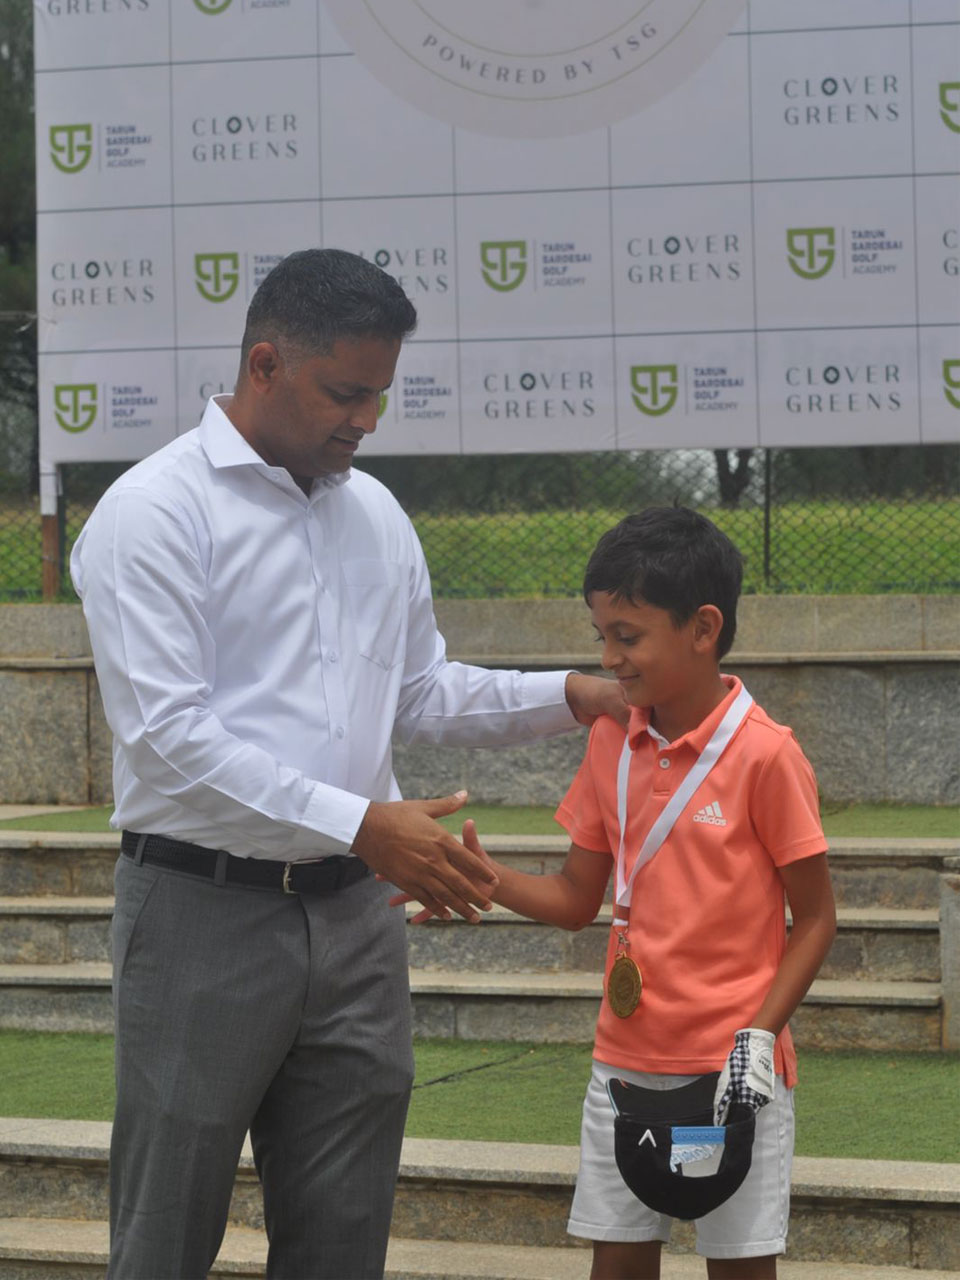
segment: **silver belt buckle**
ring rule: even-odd
[[[325,858],[321,857],[312,859],[304,859],[293,862],[288,862],[284,864],[282,880],[282,892],[289,894],[296,895],[298,891],[290,886],[290,878],[291,870],[295,867],[305,865],[311,865],[324,862]]]

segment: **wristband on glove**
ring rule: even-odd
[[[714,1108],[717,1125],[723,1125],[731,1103],[743,1103],[757,1111],[773,1099],[774,1091],[774,1033],[756,1028],[746,1028],[735,1032],[735,1044],[720,1074],[715,1093]]]

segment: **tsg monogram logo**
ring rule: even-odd
[[[947,400],[954,408],[960,410],[960,359],[944,359],[942,369],[943,375],[944,393]]]
[[[836,254],[835,241],[835,229],[830,227],[788,229],[786,234],[789,265],[798,276],[804,279],[817,279],[826,275],[834,264]]]
[[[96,384],[59,384],[54,386],[54,403],[55,417],[59,426],[71,433],[79,433],[89,428],[96,418],[98,406],[98,389]]]
[[[90,160],[93,148],[93,128],[91,124],[63,124],[49,126],[50,157],[55,166],[64,173],[72,174],[80,172]]]
[[[676,364],[667,365],[633,365],[630,370],[633,403],[639,411],[649,416],[660,416],[670,411],[676,403],[679,388],[678,377],[678,368]]]
[[[490,241],[481,243],[480,250],[483,278],[490,287],[501,292],[511,291],[519,286],[525,278],[527,270],[527,242],[520,240],[515,241]]]
[[[239,281],[239,254],[235,252],[199,253],[194,255],[195,284],[202,297],[213,303],[221,303],[227,301],[236,291]]]
[[[233,0],[194,0],[195,7],[201,12],[210,15],[217,15],[223,13],[231,4]]]
[[[939,92],[940,114],[945,125],[954,132],[960,133],[960,81],[939,83]]]

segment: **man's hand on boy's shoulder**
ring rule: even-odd
[[[565,694],[569,709],[579,723],[589,726],[601,715],[609,715],[625,728],[629,719],[629,708],[619,684],[614,680],[572,672],[566,677]]]

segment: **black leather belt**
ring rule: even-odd
[[[240,857],[162,836],[123,830],[121,842],[121,853],[132,860],[215,881],[219,884],[231,884],[295,894],[328,894],[352,885],[370,874],[368,865],[357,857],[336,855],[318,859],[282,863],[277,860]]]

